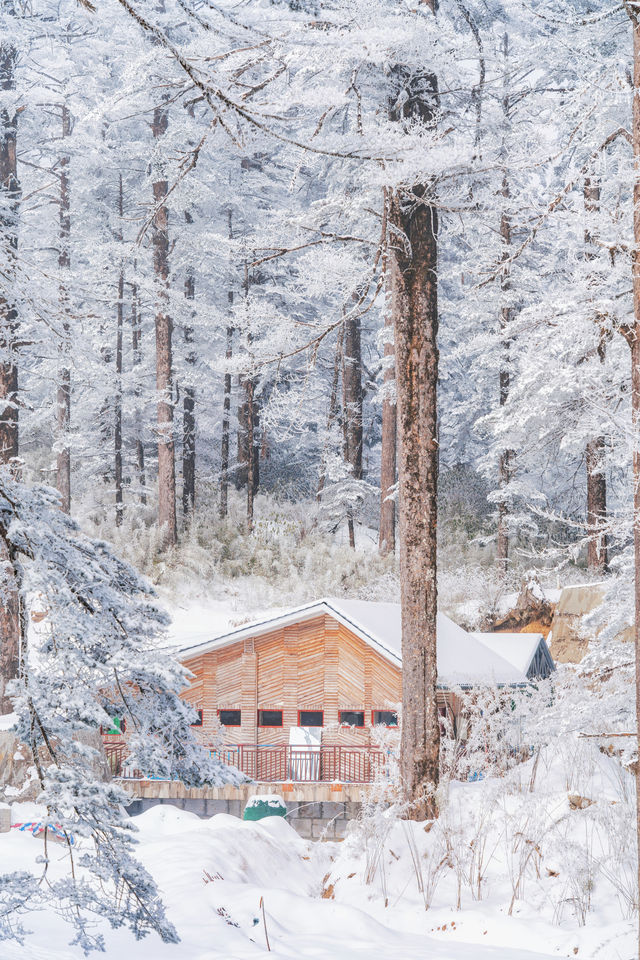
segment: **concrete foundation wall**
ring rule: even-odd
[[[282,797],[286,804],[288,821],[301,836],[308,839],[343,839],[348,822],[356,818],[360,811],[364,787],[344,784],[339,790],[328,784],[267,784],[253,783],[239,787],[187,789],[181,783],[162,781],[129,781],[122,784],[134,798],[128,809],[129,814],[134,816],[158,804],[169,804],[196,814],[201,817],[210,817],[220,813],[242,817],[248,799],[253,796],[273,794]]]

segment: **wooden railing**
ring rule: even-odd
[[[368,747],[323,745],[319,747],[277,745],[240,744],[211,749],[210,754],[229,766],[237,768],[253,780],[264,782],[326,782],[369,783],[379,778],[389,776],[390,756],[378,748]],[[105,744],[105,751],[113,777],[125,779],[141,779],[141,773],[128,765],[126,742]]]

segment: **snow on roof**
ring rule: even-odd
[[[534,655],[543,637],[540,633],[476,633],[472,634],[484,645],[516,666],[526,675]]]
[[[504,657],[502,653],[481,645],[475,635],[468,633],[444,614],[439,613],[437,617],[437,658],[439,683],[450,686],[488,681],[500,684],[527,683],[526,671]],[[372,602],[356,600],[337,600],[330,598],[325,601],[328,606],[340,613],[364,634],[392,652],[401,660],[401,604]]]
[[[511,685],[527,683],[527,670],[542,636],[531,634],[519,635],[471,634],[440,613],[437,619],[437,655],[439,684],[448,686],[476,684],[486,682]],[[198,655],[260,633],[328,613],[348,627],[397,666],[401,666],[401,613],[400,604],[327,598],[252,622],[203,643],[190,644],[180,650],[181,659],[185,660]]]

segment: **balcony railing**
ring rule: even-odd
[[[322,745],[318,747],[277,745],[240,744],[211,749],[211,755],[229,766],[237,768],[253,780],[263,782],[323,782],[370,783],[377,779],[390,777],[392,760],[390,754],[378,748],[370,747]],[[126,742],[105,744],[105,751],[113,777],[125,779],[142,779],[142,774],[127,763],[127,752]]]

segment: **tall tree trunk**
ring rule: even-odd
[[[508,207],[511,195],[506,163],[507,145],[511,137],[510,127],[511,107],[508,90],[509,72],[509,39],[506,32],[503,38],[503,96],[502,101],[503,123],[503,143],[502,150],[505,161],[501,193],[503,202],[500,226],[502,271],[500,281],[503,301],[509,297],[511,286],[509,261],[511,256],[512,230],[511,217]],[[507,489],[511,480],[514,451],[505,448],[500,454],[498,467],[499,487],[502,495],[499,501],[496,554],[497,563],[506,569],[509,556],[509,532],[508,525],[509,507],[507,499]],[[508,401],[510,386],[510,362],[511,340],[509,334],[509,329],[513,316],[513,309],[506,302],[500,310],[500,356],[499,379],[499,407],[504,407]]]
[[[18,244],[18,222],[20,197],[21,193],[17,169],[17,147],[18,113],[5,107],[0,110],[0,196],[4,213],[0,213],[0,256],[4,265],[6,296],[0,293],[0,464],[9,463],[19,456],[18,403],[18,364],[15,344],[17,332],[18,314],[10,294],[10,281],[15,270]],[[15,91],[16,80],[15,75],[17,50],[11,44],[0,44],[0,91]],[[8,13],[14,12],[10,3]]]
[[[259,403],[255,390],[255,379],[253,371],[240,379],[243,400],[238,409],[238,466],[236,474],[236,485],[240,488],[246,484],[247,496],[247,528],[250,533],[253,528],[254,510],[254,501],[259,485],[259,445],[258,438],[259,416]],[[245,259],[244,274],[244,295],[248,302],[249,288],[249,277],[248,264]],[[250,348],[252,339],[251,332],[247,332],[247,343]]]
[[[227,367],[224,378],[223,411],[221,445],[221,475],[220,498],[220,518],[226,518],[228,511],[229,461],[230,439],[230,424],[231,390],[232,382],[231,373]],[[225,357],[228,364],[233,354],[233,336],[234,330],[232,326],[227,326],[226,333],[226,346]],[[233,292],[229,291],[229,297],[233,299]]]
[[[173,409],[172,386],[173,372],[172,349],[172,320],[168,311],[169,255],[168,211],[165,201],[168,187],[167,179],[158,179],[153,184],[153,196],[155,208],[152,233],[154,268],[158,284],[158,299],[155,322],[156,348],[157,429],[158,439],[158,523],[161,533],[161,542],[164,547],[175,545],[177,541],[175,459],[173,431]],[[157,141],[167,132],[168,114],[164,107],[155,107],[152,128],[153,136]]]
[[[16,307],[11,298],[10,283],[16,265],[20,192],[17,167],[17,111],[6,108],[0,109],[0,201],[3,212],[0,216],[0,256],[4,264],[6,295],[0,295],[0,465],[11,464],[19,455],[18,406],[18,367],[15,343],[18,319]],[[12,703],[6,692],[6,685],[18,676],[20,659],[20,627],[19,588],[14,560],[5,530],[0,528],[0,715],[11,713]],[[15,91],[17,50],[10,44],[0,42],[0,90],[6,92]],[[8,4],[8,13],[14,14],[12,5]]]
[[[390,202],[391,256],[398,283],[393,312],[399,433],[399,517],[402,630],[402,720],[400,764],[404,795],[410,806],[409,816],[414,819],[430,818],[438,813],[434,791],[439,781],[439,753],[440,733],[437,703],[437,489],[438,467],[437,416],[438,351],[437,243],[438,219],[436,207],[429,202],[432,186],[429,182],[395,189]],[[432,74],[418,75],[398,67],[395,74],[399,82],[398,98],[391,110],[391,119],[401,122],[406,118],[432,126],[438,94],[437,79]],[[435,14],[435,0],[426,3]]]
[[[338,389],[340,373],[342,366],[344,335],[344,325],[339,328],[334,357],[334,361],[327,419],[327,426],[326,430],[327,436],[322,453],[321,468],[316,497],[317,503],[321,501],[324,488],[326,482],[327,456],[331,430],[336,419],[339,407],[338,396]]]
[[[606,444],[604,436],[597,436],[588,441],[586,447],[587,521],[589,536],[587,547],[587,568],[594,573],[601,573],[607,571],[608,561],[608,552],[606,536],[602,529],[607,517],[607,485],[604,464]],[[599,181],[593,177],[585,178],[584,189],[584,197],[585,211],[588,216],[599,213],[601,190]],[[595,259],[596,253],[592,250],[593,238],[588,227],[585,231],[585,257],[587,261]],[[602,364],[606,358],[606,342],[601,332],[597,353]],[[594,323],[599,320],[594,315]]]
[[[633,208],[634,246],[632,254],[632,277],[634,312],[634,323],[623,331],[631,349],[631,396],[633,451],[633,520],[635,579],[634,584],[635,606],[635,623],[634,627],[635,657],[636,730],[640,732],[640,11],[626,6],[632,21],[634,68],[634,77],[632,131],[634,166]],[[636,801],[636,831],[638,856],[637,869],[637,889],[640,890],[640,762],[635,763]],[[640,957],[640,914],[638,924],[638,954]]]
[[[123,513],[123,469],[122,446],[122,384],[123,362],[123,322],[124,300],[124,260],[121,252],[118,286],[116,339],[115,359],[116,363],[116,379],[114,401],[114,467],[115,489],[115,522],[118,527],[122,525]],[[123,243],[123,182],[121,174],[119,180],[118,207],[119,222],[118,233],[118,239],[121,247]]]
[[[185,524],[192,514],[195,504],[196,432],[194,370],[196,362],[196,353],[192,346],[194,342],[194,333],[193,326],[187,324],[184,329],[184,339],[187,350],[185,358],[187,369],[193,371],[186,376],[186,382],[183,393],[183,488],[182,492],[183,506],[183,513]],[[185,297],[189,300],[193,301],[195,297],[195,280],[193,272],[189,269],[185,283]]]
[[[498,519],[496,557],[499,564],[506,569],[509,555],[508,505],[506,499],[506,490],[511,478],[513,451],[505,448],[499,455],[499,488],[503,492],[498,507]],[[503,306],[500,313],[501,357],[499,373],[499,399],[500,407],[504,407],[508,401],[510,385],[510,340],[508,331],[512,318],[512,309],[508,306]],[[507,261],[511,254],[511,219],[505,210],[501,216],[500,233],[503,245],[502,260]],[[510,290],[511,286],[506,267],[501,279],[501,285],[503,296]],[[510,195],[508,182],[505,176],[502,193],[505,202]]]
[[[137,379],[134,388],[135,403],[134,422],[136,461],[140,500],[143,505],[147,503],[146,493],[145,462],[144,445],[142,437],[142,417],[140,403],[142,387]],[[137,282],[134,280],[132,287],[132,305],[131,322],[132,344],[132,365],[135,373],[142,363],[142,326],[141,307]],[[133,267],[135,278],[137,264],[135,260]]]
[[[345,445],[345,459],[349,465],[353,479],[362,480],[363,411],[361,340],[360,317],[351,315],[346,318],[344,324],[343,377],[343,394]],[[355,548],[355,535],[353,509],[349,504],[347,515],[350,547]]]
[[[382,410],[380,515],[379,528],[379,553],[385,555],[395,551],[395,537],[396,511],[393,489],[396,483],[397,439],[397,415],[395,391],[395,354],[393,340],[393,331],[394,309],[393,304],[395,280],[390,269],[388,286],[391,302],[385,318],[384,367],[383,382],[384,390]]]
[[[254,508],[255,486],[254,473],[256,466],[257,454],[254,431],[255,421],[254,398],[255,386],[253,377],[248,377],[247,384],[246,406],[247,410],[247,446],[248,450],[247,471],[247,530],[250,534],[253,530],[254,516]]]
[[[70,268],[70,216],[69,155],[64,153],[60,160],[59,233],[60,307],[62,323],[62,335],[60,343],[60,365],[57,395],[57,479],[56,486],[61,498],[61,510],[70,514],[71,496],[71,467],[70,444],[71,398],[71,335],[69,309],[68,275]],[[62,141],[70,135],[70,115],[67,106],[62,104]]]
[[[220,518],[226,518],[228,510],[229,459],[230,439],[230,424],[231,390],[232,382],[229,364],[233,354],[233,326],[228,324],[226,330],[226,347],[225,356],[227,365],[224,376],[221,448],[220,514]],[[232,315],[234,295],[233,289],[230,282],[228,293],[229,316]],[[232,212],[229,208],[228,215],[228,235],[230,242],[233,238],[233,229]]]

